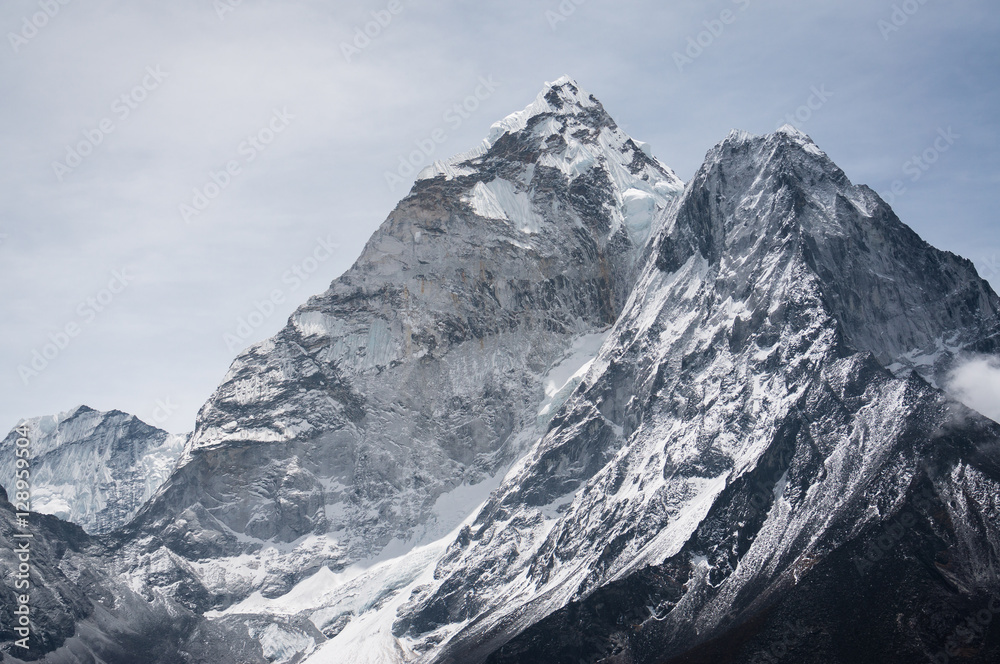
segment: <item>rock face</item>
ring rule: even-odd
[[[259,589],[271,595],[324,564],[338,571],[354,563],[444,536],[460,523],[474,504],[456,510],[445,494],[476,485],[486,494],[500,474],[540,436],[539,414],[552,380],[549,371],[606,332],[616,319],[635,281],[638,256],[656,216],[683,187],[674,174],[621,132],[597,100],[566,78],[548,85],[531,106],[495,125],[491,137],[477,150],[428,169],[368,243],[357,263],[325,292],[299,309],[278,335],[238,356],[221,386],[200,412],[189,459],[135,524],[136,531],[151,538],[135,556],[162,555],[160,547],[187,560],[229,559],[270,546],[296,542],[289,559],[271,561],[262,586],[259,572],[226,564],[212,583],[210,607]]]
[[[29,419],[22,423],[29,429],[32,443],[32,509],[36,512],[53,515],[78,525],[91,534],[106,534],[126,524],[170,476],[181,456],[187,437],[169,434],[120,411],[101,412],[82,406],[72,411],[55,416]],[[16,458],[14,452],[17,435],[13,430],[0,444],[0,485],[10,490],[13,485]]]
[[[42,584],[60,607],[31,661],[264,661],[280,664],[814,662],[842,663],[944,661],[995,662],[1000,654],[1000,426],[949,397],[947,375],[966,355],[998,352],[1000,300],[968,261],[923,243],[869,188],[854,185],[809,138],[789,127],[762,138],[735,132],[713,149],[687,186],[618,129],[597,101],[567,78],[547,86],[531,106],[499,123],[480,149],[427,169],[344,276],[297,311],[281,334],[242,353],[203,410],[180,468],[129,524],[98,541],[52,518],[40,524]],[[0,499],[0,540],[12,529],[9,507]],[[130,648],[167,659],[113,659]],[[142,627],[160,621],[168,638]]]

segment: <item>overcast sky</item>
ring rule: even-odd
[[[516,0],[490,3],[459,0],[369,0],[351,3],[314,0],[4,0],[0,10],[0,203],[0,429],[24,417],[56,413],[84,403],[99,409],[122,409],[177,433],[193,429],[195,413],[220,381],[234,356],[232,334],[243,347],[277,332],[295,307],[344,272],[413,180],[390,188],[386,175],[438,129],[447,138],[426,161],[466,150],[485,138],[491,123],[530,103],[544,83],[567,73],[600,99],[626,132],[645,142],[687,181],[707,151],[733,128],[771,132],[790,116],[856,181],[891,197],[900,217],[933,244],[975,260],[981,274],[1000,286],[997,209],[1000,198],[1000,14],[991,0],[690,1]],[[238,324],[273,294],[281,303],[249,331]],[[448,110],[479,92],[464,115]]]

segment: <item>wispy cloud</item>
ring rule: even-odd
[[[1000,423],[1000,358],[989,356],[978,356],[967,359],[958,365],[951,374],[948,386],[950,392],[967,406]]]

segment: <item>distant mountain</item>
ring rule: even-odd
[[[78,525],[91,534],[104,534],[123,526],[167,479],[180,458],[188,436],[173,435],[144,423],[135,417],[119,411],[99,412],[84,405],[71,411],[54,416],[34,418],[21,422],[31,433],[32,509],[37,512],[54,515]],[[14,481],[16,432],[12,431],[0,444],[0,485],[10,491]]]

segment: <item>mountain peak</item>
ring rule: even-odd
[[[552,82],[545,82],[544,86],[547,88],[559,87],[568,83],[573,85],[579,87],[575,79],[574,79],[569,75],[565,74]]]
[[[431,179],[440,175],[451,177],[457,174],[455,167],[459,164],[485,155],[501,137],[507,134],[515,134],[527,128],[533,119],[544,114],[567,116],[579,115],[596,108],[603,112],[603,108],[598,100],[579,86],[577,82],[568,75],[564,75],[553,82],[546,82],[534,101],[523,109],[515,112],[496,122],[491,126],[488,137],[472,149],[444,160],[435,162],[421,171],[416,180]]]
[[[852,184],[847,176],[806,134],[788,125],[764,137],[736,131],[711,150],[680,201],[674,224],[663,228],[656,263],[663,272],[676,273],[696,253],[721,272],[736,264],[744,273],[734,279],[742,284],[764,280],[749,273],[768,274],[778,254],[794,255],[798,282],[808,273],[851,348],[871,352],[882,366],[900,374],[914,369],[931,384],[941,384],[956,354],[996,334],[1000,304],[995,293],[977,279],[973,267],[954,256],[934,249],[898,219],[890,207],[868,188]],[[921,311],[919,318],[908,312]]]
[[[69,419],[81,415],[98,412],[97,410],[85,404],[82,404],[64,413],[60,414],[60,419]]]
[[[441,178],[467,190],[462,199],[478,217],[507,221],[530,234],[542,227],[538,220],[545,215],[536,211],[532,193],[547,189],[548,177],[555,176],[571,185],[579,180],[602,201],[594,201],[605,219],[605,241],[625,226],[631,243],[637,248],[644,243],[654,219],[683,188],[683,183],[672,170],[652,156],[648,147],[625,134],[607,113],[599,101],[567,75],[545,85],[530,105],[492,125],[489,136],[477,148],[427,167],[417,177],[418,183]]]
[[[117,410],[99,411],[84,404],[57,415],[21,419],[21,425],[29,430],[32,444],[33,511],[57,516],[75,523],[91,533],[103,534],[112,531],[127,522],[167,479],[181,455],[187,437],[173,435],[144,423],[133,415]],[[0,443],[0,483],[9,489],[15,484],[17,470],[13,453],[18,433],[12,430]]]
[[[793,125],[786,123],[781,126],[775,133],[787,135],[797,139],[803,139],[812,142],[812,139],[806,134]]]
[[[746,146],[752,144],[765,144],[771,142],[798,147],[813,156],[829,160],[828,156],[819,148],[811,137],[791,124],[785,124],[771,134],[757,135],[743,130],[733,129],[722,142],[716,146],[715,151],[718,156],[720,149]],[[760,156],[771,154],[767,151],[754,149],[750,151]]]
[[[464,176],[481,175],[499,162],[510,162],[516,153],[518,162],[556,168],[572,179],[589,172],[595,166],[605,164],[612,179],[625,191],[641,180],[638,190],[655,190],[658,205],[664,205],[663,197],[671,197],[680,192],[684,184],[669,168],[655,158],[645,144],[634,140],[623,132],[607,113],[598,99],[585,90],[572,78],[564,76],[553,82],[548,82],[529,105],[493,124],[487,138],[477,147],[446,160],[436,162],[418,173],[417,182],[443,176],[449,180]]]
[[[589,109],[601,106],[599,101],[592,95],[584,90],[570,76],[564,76],[551,83],[547,82],[534,101],[522,110],[514,113],[492,125],[488,140],[491,144],[507,133],[514,133],[526,128],[531,118],[544,114],[576,115]]]

